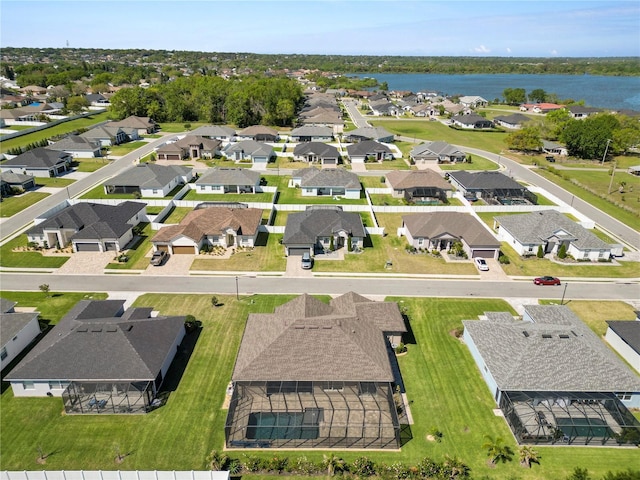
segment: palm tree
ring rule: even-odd
[[[207,459],[210,469],[214,471],[219,471],[223,470],[226,465],[229,461],[229,457],[225,453],[221,453],[216,450],[212,450],[209,455]]]
[[[463,463],[460,459],[454,456],[445,455],[445,459],[443,463],[443,470],[448,476],[449,480],[454,480],[468,478],[470,470],[468,466]]]
[[[532,463],[539,463],[539,456],[537,452],[530,446],[524,445],[519,448],[518,452],[520,463],[523,467],[530,468]]]
[[[334,476],[335,472],[344,470],[345,466],[345,461],[339,457],[335,456],[332,452],[330,455],[323,455],[323,467],[327,468],[327,473],[329,477]]]
[[[513,450],[509,446],[504,444],[504,440],[500,437],[492,437],[486,434],[485,438],[485,442],[482,446],[482,448],[487,450],[490,465],[493,466],[500,462],[505,463],[511,460],[513,455]]]

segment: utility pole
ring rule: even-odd
[[[608,150],[609,145],[611,141],[611,139],[607,139],[607,143],[605,149],[605,150],[601,164],[604,164]]]
[[[608,190],[608,194],[612,194],[611,193],[613,182],[616,167],[616,163],[614,160],[614,162],[611,174],[611,178]]]

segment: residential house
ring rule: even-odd
[[[276,308],[273,314],[249,314],[232,376],[233,391],[225,427],[226,448],[321,448],[400,449],[400,421],[393,397],[394,388],[399,379],[394,374],[389,355],[389,341],[385,338],[390,332],[405,333],[406,328],[396,303],[388,302],[374,302],[350,292],[326,303],[304,294]],[[285,425],[277,429],[272,425]]]
[[[470,110],[463,106],[458,103],[455,103],[448,99],[443,100],[438,102],[434,102],[431,104],[439,110],[439,106],[443,106],[445,113],[452,115],[458,115],[462,113],[470,113]]]
[[[84,138],[93,142],[99,142],[102,147],[108,147],[118,145],[127,141],[129,137],[121,127],[113,127],[108,123],[106,124],[96,126],[87,131],[80,134],[80,137]]]
[[[605,339],[612,348],[630,365],[640,374],[640,321],[635,321],[607,320],[608,327],[605,334]]]
[[[352,163],[364,163],[368,161],[374,161],[380,163],[385,160],[393,160],[393,154],[390,148],[385,144],[370,140],[363,140],[363,141],[353,144],[347,146],[347,155]]]
[[[560,105],[552,103],[538,103],[530,104],[526,103],[519,106],[521,111],[530,111],[536,113],[547,113],[551,111],[558,110],[565,108],[564,105]]]
[[[93,93],[89,94],[85,94],[85,98],[91,106],[98,107],[103,107],[105,108],[111,106],[109,99],[101,93]]]
[[[402,216],[403,223],[398,232],[398,236],[406,236],[408,242],[411,247],[431,251],[431,250],[446,251],[450,250],[455,242],[461,242],[464,251],[469,258],[498,258],[500,249],[500,243],[484,225],[470,214],[458,212],[425,212]]]
[[[504,205],[519,204],[537,204],[537,197],[523,186],[511,178],[499,172],[495,171],[470,172],[464,171],[453,171],[448,173],[452,185],[462,192],[467,199],[474,200],[480,198],[490,204],[500,204]]]
[[[452,187],[441,175],[432,170],[429,169],[425,170],[412,171],[402,170],[395,170],[391,171],[385,175],[385,185],[393,190],[392,196],[396,198],[403,198],[410,203],[419,204],[438,204],[446,201],[452,195]]]
[[[29,312],[15,312],[15,306],[17,303],[0,297],[0,330],[2,334],[0,345],[0,370],[3,370],[27,348],[41,333],[39,322],[38,323],[39,312],[35,311]]]
[[[236,140],[236,131],[230,127],[218,125],[206,125],[197,128],[191,132],[191,135],[201,136],[222,141],[223,142],[230,142]]]
[[[171,142],[168,142],[158,147],[155,151],[158,160],[183,160],[188,158],[188,153],[186,149],[181,146],[175,141]]]
[[[286,256],[301,255],[306,252],[312,255],[330,250],[332,243],[334,251],[348,246],[350,242],[352,249],[359,249],[363,248],[364,239],[367,234],[362,222],[359,212],[344,212],[340,206],[312,206],[301,212],[292,213],[288,214],[283,241]]]
[[[6,377],[10,383],[15,397],[26,397],[51,396],[62,397],[66,414],[144,413],[150,411],[169,368],[185,335],[184,316],[165,317],[157,316],[151,317],[152,308],[132,308],[124,311],[124,300],[82,300],[44,337]]]
[[[394,135],[382,127],[368,127],[361,127],[343,134],[345,141],[354,143],[366,140],[371,140],[384,143],[392,143],[394,140]]]
[[[166,143],[157,149],[156,152],[159,160],[181,160],[188,158],[193,160],[206,159],[210,159],[220,153],[221,141],[198,135],[187,135],[171,143]]]
[[[122,251],[133,238],[133,228],[146,219],[146,204],[138,202],[126,201],[115,206],[83,202],[67,206],[50,217],[27,230],[27,237],[29,242],[33,242],[44,248],[52,248],[56,246],[63,248],[71,244],[74,252]]]
[[[542,140],[543,145],[542,149],[544,153],[557,155],[564,156],[568,156],[568,151],[566,147],[556,142],[546,140]]]
[[[159,165],[151,163],[142,163],[132,167],[104,182],[104,189],[106,194],[139,192],[142,197],[165,197],[174,189],[179,185],[189,183],[194,177],[194,172],[192,167],[173,165]]]
[[[318,163],[324,168],[333,168],[337,167],[341,157],[337,148],[322,142],[306,142],[296,145],[293,152],[294,160],[299,161],[303,161],[309,163]]]
[[[369,104],[371,111],[374,116],[392,116],[397,115],[402,113],[402,109],[398,107],[384,97],[378,100],[370,99]]]
[[[337,108],[330,108],[316,107],[299,115],[299,124],[303,126],[322,126],[331,128],[333,132],[334,136],[340,135],[344,129],[344,120],[341,111]]]
[[[11,159],[8,159],[0,163],[0,172],[11,172],[26,175],[32,175],[36,177],[55,177],[71,170],[72,157],[69,153],[62,151],[56,151],[42,147],[38,147],[27,151]]]
[[[155,251],[162,250],[172,254],[197,254],[204,249],[208,249],[213,246],[221,246],[226,248],[237,247],[255,247],[263,212],[261,209],[250,208],[238,203],[236,207],[230,207],[225,204],[205,203],[188,213],[178,225],[172,225],[161,228],[151,240]]]
[[[276,155],[273,149],[270,145],[252,140],[244,140],[237,143],[233,143],[229,144],[222,150],[222,154],[226,157],[236,162],[236,163],[249,161],[257,168],[266,169],[268,163],[276,158]]]
[[[48,149],[62,152],[66,152],[75,158],[93,158],[101,156],[101,142],[77,135],[68,135],[62,139],[46,147]]]
[[[489,102],[481,96],[461,96],[458,100],[460,105],[466,108],[472,108],[483,107],[487,106]]]
[[[292,142],[331,142],[334,138],[332,128],[325,126],[301,126],[293,129],[289,136]]]
[[[277,131],[271,128],[265,126],[259,125],[255,125],[246,128],[238,132],[237,135],[239,139],[250,140],[257,142],[276,142],[280,139]]]
[[[261,177],[259,173],[253,170],[242,168],[214,167],[204,172],[195,182],[196,192],[200,194],[211,194],[242,193],[253,194],[261,191],[260,185]]]
[[[416,164],[439,163],[453,163],[464,162],[468,159],[466,153],[444,141],[434,141],[420,144],[412,149],[409,155],[411,160]]]
[[[509,129],[519,129],[523,127],[526,123],[531,121],[531,118],[519,113],[515,113],[510,115],[502,115],[496,116],[493,120],[496,124]]]
[[[159,125],[149,117],[141,117],[133,115],[122,120],[110,123],[110,126],[115,127],[128,128],[137,130],[139,136],[148,134],[152,134],[157,131]]]
[[[359,199],[361,194],[362,188],[359,178],[356,174],[341,168],[331,169],[318,169],[314,167],[309,167],[303,169],[295,170],[292,174],[292,178],[291,183],[293,187],[300,187],[303,196],[339,196],[352,199]]]
[[[3,197],[11,195],[17,192],[21,193],[36,186],[34,175],[23,175],[9,171],[0,173],[0,192]]]
[[[634,373],[565,305],[525,305],[521,322],[506,312],[486,312],[482,320],[465,320],[463,339],[502,414],[519,444],[547,444],[619,446],[640,436],[640,423],[627,409],[640,406],[640,378]]]
[[[499,239],[509,244],[521,256],[536,255],[540,246],[545,254],[557,254],[560,247],[564,245],[566,253],[577,260],[605,261],[610,259],[612,247],[594,234],[556,210],[546,210],[522,214],[499,216],[494,217],[494,224]]]
[[[566,107],[566,109],[571,117],[571,118],[581,120],[598,113],[601,113],[603,110],[599,108],[589,107],[584,106],[580,105],[573,105]]]
[[[463,115],[454,115],[451,119],[453,125],[457,126],[464,129],[489,129],[494,127],[493,122],[490,120],[474,113]]]
[[[437,107],[431,104],[425,103],[421,103],[414,106],[412,106],[408,109],[414,116],[419,117],[429,117],[433,118],[439,115],[440,111]]]

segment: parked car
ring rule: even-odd
[[[476,257],[478,258],[474,258],[474,262],[477,268],[481,271],[488,271],[489,267],[485,259],[484,258]]]
[[[160,266],[167,260],[168,256],[169,256],[167,252],[159,250],[154,252],[151,258],[150,263],[151,265],[156,266]]]
[[[311,269],[313,265],[313,261],[309,253],[310,252],[306,252],[302,254],[301,265],[302,269]]]
[[[539,285],[561,285],[561,282],[559,278],[550,276],[544,276],[542,277],[538,277],[534,279],[534,284]]]
[[[551,156],[546,156],[545,159],[549,162],[554,163],[555,161],[555,157]]]

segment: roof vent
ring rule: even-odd
[[[547,339],[551,339],[552,337],[552,335],[550,334],[542,334],[542,338]]]
[[[98,327],[93,327],[91,328],[91,332],[102,332],[102,327],[96,326]]]
[[[528,337],[527,338],[529,337],[529,333],[526,331],[521,332],[523,333],[524,337]]]
[[[107,326],[106,329],[107,332],[117,332],[117,326]]]
[[[561,334],[560,333],[559,338],[564,339],[568,339],[571,337],[567,334]]]
[[[133,325],[131,324],[130,324],[125,327],[126,331],[131,331],[133,329]]]
[[[75,330],[78,332],[79,332],[83,333],[88,332],[88,328],[86,327],[80,327]]]

